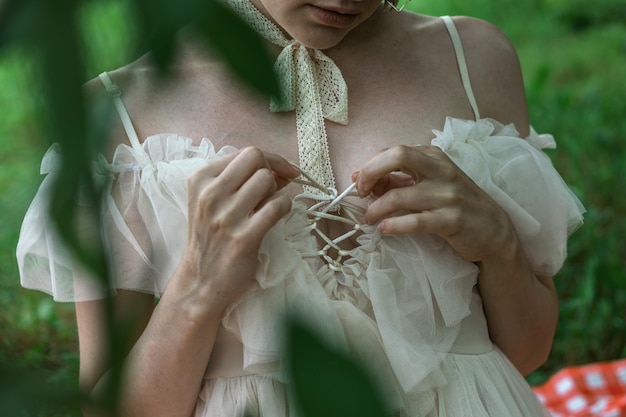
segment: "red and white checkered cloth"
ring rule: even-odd
[[[585,366],[566,368],[553,375],[545,384],[533,388],[537,396],[554,417],[626,417],[626,359],[612,362],[585,365]]]

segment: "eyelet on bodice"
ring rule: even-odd
[[[291,181],[315,188],[318,192],[313,193],[305,191],[294,198],[294,202],[302,200],[312,200],[316,202],[307,207],[308,224],[307,231],[316,235],[325,243],[318,250],[301,254],[302,258],[320,257],[332,271],[339,272],[344,268],[344,262],[349,256],[350,251],[341,247],[340,243],[360,233],[362,225],[361,219],[365,211],[360,207],[345,200],[349,196],[358,196],[355,191],[356,183],[352,184],[340,193],[334,188],[327,188],[318,184],[306,173],[302,171],[302,177]],[[323,219],[350,225],[351,229],[335,237],[331,237],[320,228],[318,223]],[[329,253],[334,251],[333,256]]]

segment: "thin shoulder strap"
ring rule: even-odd
[[[447,28],[453,44],[462,81],[466,94],[475,116],[476,120],[480,119],[480,114],[472,88],[466,62],[461,40],[455,25],[451,17],[449,16],[441,16]]]
[[[112,99],[131,144],[133,148],[140,149],[141,147],[139,139],[128,112],[121,98],[121,91],[116,83],[114,83],[107,72],[102,72],[99,77],[105,88],[107,93]]]

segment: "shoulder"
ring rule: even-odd
[[[505,34],[496,26],[486,21],[470,17],[461,16],[452,18],[459,33],[467,61],[476,76],[483,76],[494,75],[498,80],[505,77],[502,81],[518,81],[516,77],[521,77],[520,63],[515,48]]]
[[[152,75],[155,71],[148,63],[147,57],[143,57],[138,60],[122,67],[106,72],[111,80],[119,89],[123,96],[141,94],[148,94],[152,83],[147,80],[154,78]],[[85,83],[83,87],[87,100],[92,101],[103,98],[108,96],[105,85],[98,75]]]
[[[387,15],[381,19],[384,23],[381,37],[388,48],[397,45],[401,48],[402,54],[405,58],[410,59],[415,56],[422,60],[426,59],[444,64],[452,64],[447,58],[454,50],[451,37],[443,18],[407,12],[399,14],[394,14],[383,12]],[[451,18],[461,40],[467,62],[471,67],[469,72],[476,77],[488,76],[492,72],[499,72],[499,76],[514,76],[520,74],[518,57],[512,44],[506,36],[498,27],[484,20],[463,16],[456,16]]]
[[[504,123],[514,123],[522,136],[527,136],[529,125],[525,92],[521,68],[517,53],[513,45],[506,35],[496,26],[488,22],[475,18],[461,16],[452,18],[461,39],[473,89],[480,109],[482,117],[490,117]]]
[[[105,72],[111,82],[116,86],[123,103],[128,112],[140,138],[143,136],[141,129],[145,124],[145,115],[150,113],[154,100],[150,100],[150,96],[154,99],[157,95],[156,70],[148,64],[147,59],[144,57],[123,67]],[[129,140],[118,113],[113,106],[115,94],[110,94],[99,75],[84,84],[83,89],[89,111],[101,120],[106,117],[105,125],[106,129],[106,146],[103,152],[109,159],[119,144],[129,144]]]
[[[152,135],[164,133],[185,134],[171,124],[171,120],[182,120],[181,114],[185,111],[186,98],[195,80],[189,67],[171,67],[168,75],[164,76],[158,68],[154,66],[147,55],[123,67],[105,72],[109,79],[117,87],[116,92],[129,116],[133,129],[136,133],[140,142]],[[110,157],[119,144],[129,144],[128,136],[119,113],[114,106],[114,96],[108,94],[102,80],[98,76],[84,84],[86,100],[91,111],[99,112],[98,116],[107,129],[105,156]]]
[[[484,20],[473,17],[465,16],[453,16],[452,19],[456,28],[462,36],[464,46],[471,47],[478,47],[482,45],[490,47],[498,47],[505,51],[515,53],[512,44],[500,28],[493,24]]]
[[[203,48],[192,46],[187,42],[181,42],[171,63],[166,76],[154,65],[148,54],[123,67],[107,72],[113,83],[119,87],[120,97],[140,141],[151,136],[166,133],[172,133],[191,138],[200,138],[206,136],[207,114],[207,106],[216,107],[224,102],[231,103],[237,99],[221,92],[225,90],[232,92],[231,86],[239,86],[220,57],[207,51]],[[110,132],[107,143],[110,152],[120,144],[128,144],[128,138],[116,111],[108,112],[112,115],[109,120]],[[84,87],[88,102],[94,104],[108,101],[109,105],[113,102],[98,76],[86,83]]]
[[[396,28],[390,36],[402,37],[412,40],[418,40],[416,36],[427,37],[431,41],[444,41],[449,42],[449,36],[442,17],[425,15],[411,12],[403,12],[399,14],[386,14],[382,20],[386,24],[385,29]],[[466,16],[453,16],[452,19],[463,40],[464,47],[498,47],[505,51],[514,52],[512,45],[504,33],[496,26],[484,20]]]
[[[493,118],[505,124],[514,123],[521,135],[526,137],[529,127],[525,92],[520,64],[515,48],[506,35],[496,26],[484,20],[463,16],[454,16],[452,20],[460,38],[474,94],[482,117]],[[459,79],[458,66],[451,37],[442,18],[409,13],[400,14],[387,19],[395,21],[395,27],[402,29],[391,35],[395,43],[403,45],[403,60],[410,63],[415,68],[424,68],[426,61],[429,67],[436,67],[440,71],[445,71],[445,75]]]

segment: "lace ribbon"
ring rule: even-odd
[[[319,50],[308,48],[296,41],[287,39],[278,27],[268,19],[248,0],[227,0],[232,9],[249,25],[268,41],[283,48],[274,65],[281,86],[282,98],[271,100],[270,111],[277,112],[295,110],[300,164],[300,168],[307,173],[319,184],[328,190],[335,189],[335,181],[331,165],[324,119],[346,125],[348,120],[347,86],[339,68],[332,60]],[[304,185],[304,192],[325,197],[328,193],[315,187]]]

